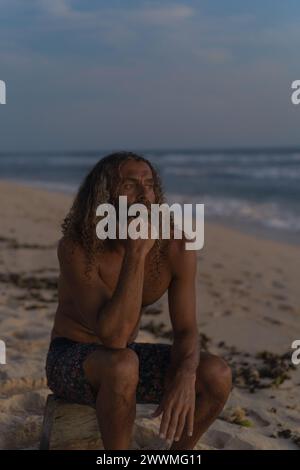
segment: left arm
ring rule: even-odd
[[[168,292],[168,297],[170,317],[173,329],[173,343],[171,351],[171,358],[170,373],[174,374],[186,373],[195,374],[199,363],[199,335],[197,330],[196,311],[196,300],[195,283],[197,262],[196,257],[196,252],[182,249],[174,261],[174,274]]]
[[[161,402],[153,416],[158,416],[163,412],[159,434],[172,442],[175,437],[175,441],[179,440],[185,426],[188,434],[192,436],[193,430],[195,399],[195,389],[196,373],[199,362],[199,337],[197,329],[196,312],[196,299],[195,284],[197,260],[195,250],[185,250],[184,240],[177,244],[177,249],[172,254],[173,277],[168,291],[169,307],[174,339],[171,349],[171,363],[167,372],[165,393]]]

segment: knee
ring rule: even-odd
[[[219,401],[226,401],[230,393],[232,386],[232,374],[231,369],[224,359],[214,355],[211,355],[206,365],[204,373],[202,374],[202,378],[200,387],[201,389],[200,391],[208,394],[212,397]]]
[[[122,387],[129,386],[136,387],[139,379],[139,360],[137,354],[132,350],[128,348],[117,350],[113,353],[108,365],[107,370],[107,374],[108,378],[112,384],[119,385]]]

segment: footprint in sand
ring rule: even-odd
[[[227,316],[232,315],[232,311],[227,309],[227,311],[226,309],[223,313],[223,316]]]
[[[221,269],[224,268],[223,264],[221,263],[214,263],[212,266],[217,269]]]
[[[279,304],[278,307],[278,309],[283,311],[290,312],[294,312],[295,310],[291,305],[287,304]]]
[[[248,306],[243,305],[241,306],[242,310],[249,312],[248,311],[250,310]]]
[[[221,298],[221,294],[219,292],[215,291],[211,291],[208,293],[214,297]]]
[[[247,277],[251,277],[252,275],[253,274],[249,271],[245,270],[241,272],[243,273],[241,274],[243,274]]]
[[[282,322],[273,318],[271,318],[266,316],[262,317],[268,322],[274,325],[282,325]]]
[[[270,425],[270,421],[263,417],[257,412],[253,410],[249,410],[248,409],[247,414],[254,422],[256,424],[259,426],[266,427]]]
[[[272,297],[277,300],[282,301],[283,301],[287,300],[287,297],[285,295],[277,294],[273,294]]]
[[[244,281],[240,279],[232,279],[231,282],[236,285],[243,285],[244,283]]]
[[[281,282],[276,280],[273,280],[272,283],[273,287],[281,289],[285,289],[285,285]]]

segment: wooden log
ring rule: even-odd
[[[100,433],[95,410],[93,407],[71,403],[65,401],[52,395],[48,395],[45,408],[43,424],[40,445],[40,450],[98,450],[104,448]],[[138,404],[137,407],[136,419],[133,434],[132,448],[144,448],[149,447],[155,449],[165,448],[165,442],[160,439],[158,435],[159,424],[159,418],[152,420],[147,419],[152,411],[153,412],[157,405],[142,405]]]

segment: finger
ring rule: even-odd
[[[171,417],[171,411],[169,406],[168,408],[164,410],[162,417],[159,434],[161,438],[165,438],[169,426],[169,422]]]
[[[174,438],[178,423],[178,421],[180,413],[181,412],[174,408],[171,414],[171,417],[167,431],[166,435],[166,439],[169,441],[173,442]]]
[[[187,417],[187,435],[191,437],[193,433],[194,421],[194,407],[192,407],[189,411]]]
[[[183,430],[186,422],[187,416],[187,410],[184,410],[180,415],[178,421],[177,428],[175,434],[174,440],[177,441],[179,441],[182,435]]]

